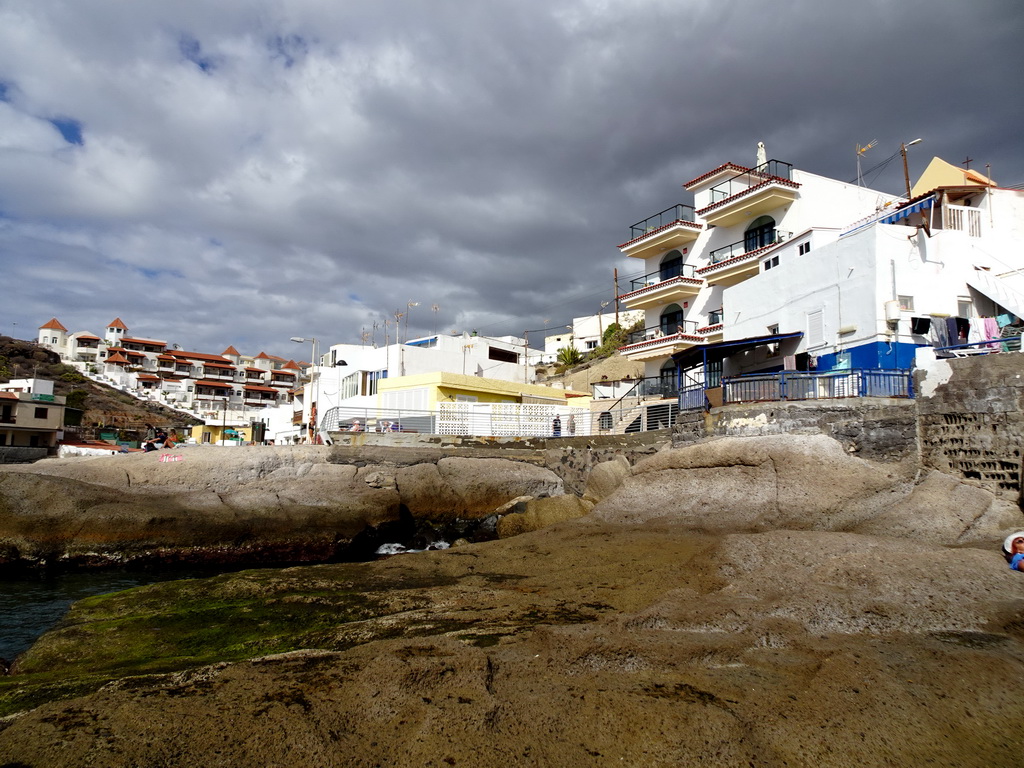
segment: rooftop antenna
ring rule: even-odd
[[[861,169],[861,158],[870,149],[877,145],[877,139],[873,140],[863,147],[859,144],[856,145],[857,169],[857,179],[858,185],[864,187]]]

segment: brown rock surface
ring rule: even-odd
[[[533,499],[528,499],[516,505],[516,509],[500,518],[497,524],[497,531],[500,538],[506,538],[537,530],[568,520],[579,518],[587,514],[594,507],[592,502],[569,495]]]
[[[0,763],[46,766],[241,765],[336,766],[677,766],[698,764],[760,766],[941,765],[995,768],[1019,765],[1024,709],[1016,682],[1024,678],[1021,578],[993,551],[936,548],[904,540],[818,531],[696,535],[663,523],[619,526],[584,518],[512,539],[366,564],[241,573],[183,587],[190,605],[213,599],[226,612],[234,601],[257,599],[279,607],[337,600],[323,613],[335,626],[294,638],[295,651],[114,682],[87,696],[42,706],[10,720],[0,735]],[[71,646],[97,670],[131,627],[107,633],[116,605],[78,607],[67,628],[45,638],[18,666],[27,679]],[[136,616],[168,604],[166,584],[159,603],[145,597],[158,591],[147,587],[119,604]],[[345,619],[344,600],[358,600],[363,612]],[[196,628],[197,639],[217,627]]]

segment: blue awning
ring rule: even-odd
[[[880,219],[880,223],[892,224],[915,213],[917,213],[934,206],[935,200],[933,195],[918,202],[900,209],[892,214]]]

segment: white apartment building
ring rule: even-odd
[[[243,356],[232,346],[217,354],[184,351],[161,340],[133,337],[122,319],[116,318],[107,325],[102,338],[87,331],[71,332],[54,317],[40,328],[37,340],[40,345],[57,353],[62,361],[101,381],[108,383],[141,398],[153,400],[190,413],[199,418],[222,423],[227,421],[237,425],[249,423],[258,411],[286,402],[299,382],[302,371],[298,363],[262,353],[255,356]]]
[[[619,298],[628,308],[646,312],[645,326],[620,352],[644,364],[645,378],[635,394],[673,401],[694,386],[700,390],[699,402],[726,377],[783,371],[904,370],[911,368],[915,349],[922,345],[948,346],[982,340],[983,317],[1004,323],[1024,310],[1022,236],[1024,232],[1024,191],[997,188],[989,179],[934,160],[909,199],[808,173],[776,159],[751,168],[728,162],[684,184],[693,195],[693,205],[677,204],[630,227],[631,238],[618,247],[623,254],[642,263],[644,273]]]

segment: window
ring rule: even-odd
[[[36,407],[34,410],[34,418],[39,419],[46,419],[48,414],[48,408],[44,407]]]
[[[900,295],[898,299],[899,306],[902,311],[914,311],[914,300],[912,296]]]
[[[593,350],[597,348],[598,344],[597,340],[589,340],[585,342],[587,351]]]
[[[683,309],[677,304],[671,304],[665,309],[660,318],[660,329],[663,335],[673,335],[681,331],[683,324]]]
[[[957,313],[959,317],[970,318],[974,316],[973,307],[973,301],[968,297],[959,297],[957,304]]]
[[[518,363],[519,357],[515,351],[492,347],[488,347],[488,359],[502,362],[513,363]]]
[[[778,266],[779,262],[779,257],[780,256],[776,255],[771,258],[764,261],[763,266],[764,271],[771,269]]]
[[[713,388],[721,386],[721,382],[723,371],[723,360],[717,360],[715,361],[709,360],[706,367],[707,376],[706,387]]]
[[[807,337],[809,346],[816,346],[824,343],[823,310],[820,309],[807,313]]]
[[[811,245],[809,241],[805,242],[799,244],[798,249],[798,255],[803,255],[807,253],[811,250]]]
[[[677,249],[668,253],[660,265],[659,272],[659,280],[663,281],[680,275],[682,271],[683,258],[681,253]]]
[[[744,239],[745,251],[747,252],[761,248],[771,244],[775,242],[775,220],[768,216],[761,216],[753,222],[749,228],[745,231]]]

